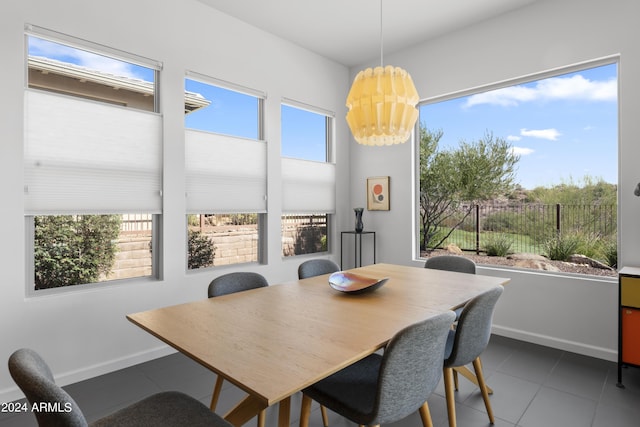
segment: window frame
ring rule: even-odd
[[[620,76],[619,72],[620,66],[620,55],[616,54],[555,68],[544,71],[532,73],[517,77],[431,97],[419,101],[417,108],[427,104],[434,104],[471,96],[477,94],[488,92],[560,76],[598,67],[616,64],[618,72],[617,82],[618,90],[618,98],[616,106],[618,124],[620,119]],[[426,258],[421,257],[420,242],[420,168],[420,130],[421,122],[419,118],[415,124],[412,152],[413,199],[412,220],[413,227],[412,244],[413,260],[419,262],[424,262]],[[497,268],[505,270],[523,271],[529,273],[548,275],[548,274],[572,277],[585,277],[592,279],[609,280],[610,277],[563,272],[553,272],[493,264],[478,264],[482,268]],[[617,221],[616,228],[617,247],[620,248],[620,221]],[[617,145],[618,157],[620,152],[620,135],[618,131]],[[617,200],[618,219],[620,206],[620,194],[618,191]]]
[[[110,47],[26,23],[24,30],[24,91],[40,91],[54,93],[58,96],[88,100],[86,96],[35,87],[30,88],[29,69],[29,37],[33,37],[71,48],[149,69],[153,72],[153,107],[152,111],[134,107],[122,107],[160,115],[160,74],[163,66],[162,62],[157,61]],[[35,271],[35,217],[46,214],[24,214],[25,236],[25,289],[27,297],[36,297],[74,292],[82,292],[94,289],[115,286],[125,283],[138,283],[155,282],[162,279],[162,212],[150,214],[152,223],[151,244],[151,274],[142,276],[120,279],[112,279],[103,281],[36,290],[34,285]],[[108,104],[113,104],[105,100],[89,98],[93,102]],[[125,215],[132,212],[113,212],[108,214]],[[92,215],[94,214],[78,212],[71,215]],[[56,213],[52,216],[67,215],[67,213]],[[162,138],[158,144],[164,144]]]
[[[237,212],[217,211],[214,209],[196,213],[191,212],[187,212],[185,216],[185,232],[187,239],[185,250],[185,269],[187,274],[194,274],[199,272],[242,265],[257,264],[261,265],[266,263],[267,243],[267,212],[265,207],[265,212]],[[257,227],[258,241],[256,250],[257,260],[245,262],[220,265],[214,265],[190,269],[188,265],[189,254],[188,241],[189,223],[188,219],[189,215],[235,214],[249,214],[257,214]],[[220,89],[256,98],[257,104],[256,116],[257,136],[255,139],[241,135],[237,135],[209,130],[198,129],[193,127],[188,127],[185,120],[184,127],[184,131],[190,130],[197,132],[202,132],[227,138],[233,138],[238,140],[262,142],[267,143],[264,138],[265,134],[264,127],[264,118],[266,94],[265,92],[213,77],[193,71],[187,71],[184,78],[185,84],[188,79],[199,83],[216,87]]]
[[[331,111],[289,98],[283,97],[281,100],[281,107],[286,106],[322,116],[324,117],[325,146],[325,160],[322,161],[283,156],[281,151],[281,159],[297,160],[303,162],[308,162],[323,163],[335,165],[335,113]],[[302,254],[285,255],[284,247],[281,243],[281,257],[285,259],[331,253],[334,246],[333,237],[333,225],[335,213],[329,212],[307,212],[303,209],[297,212],[281,212],[280,219],[281,228],[280,235],[281,241],[283,241],[283,229],[282,225],[285,217],[296,215],[324,215],[326,218],[326,235],[327,239],[326,248],[326,252],[313,252]],[[334,181],[334,192],[336,188],[336,184]]]

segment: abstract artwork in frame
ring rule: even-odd
[[[367,178],[367,209],[371,211],[379,210],[384,211],[390,210],[390,193],[389,184],[390,176],[384,176],[382,177],[373,177]]]

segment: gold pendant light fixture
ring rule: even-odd
[[[420,99],[409,73],[402,68],[390,66],[383,67],[382,10],[382,0],[380,0],[380,40],[381,66],[373,68],[368,68],[358,73],[354,80],[346,101],[346,105],[349,110],[346,117],[347,122],[354,137],[359,144],[368,145],[389,145],[407,142],[418,116],[418,111],[415,106]]]

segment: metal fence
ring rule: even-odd
[[[617,230],[617,205],[565,205],[525,204],[505,205],[487,205],[461,206],[459,210],[445,226],[441,232],[447,233],[453,226],[455,229],[442,246],[452,243],[464,250],[480,253],[488,239],[497,234],[508,236],[512,243],[512,251],[523,252],[542,253],[542,244],[552,236],[575,233],[594,238],[615,238]],[[463,222],[456,226],[457,222],[464,217]],[[464,218],[470,209],[471,213]]]

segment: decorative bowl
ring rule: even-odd
[[[389,278],[383,278],[381,279],[368,277],[348,272],[339,271],[330,275],[329,279],[329,283],[332,288],[341,292],[353,294],[356,294],[373,291],[383,285]]]

